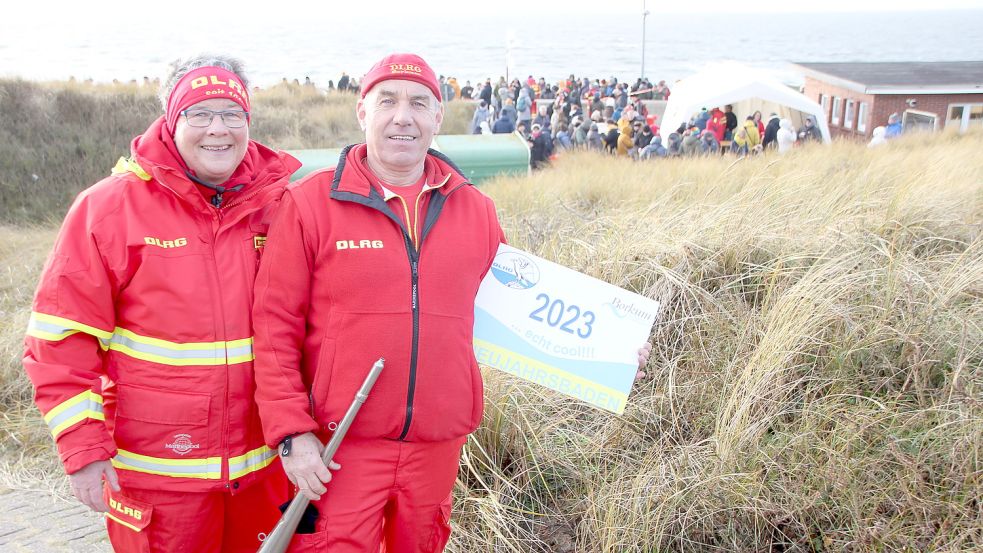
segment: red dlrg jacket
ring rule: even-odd
[[[55,439],[67,472],[72,473],[93,461],[111,459],[124,486],[182,491],[241,490],[275,460],[275,453],[264,445],[253,397],[255,389],[250,311],[255,274],[269,222],[290,174],[300,165],[294,158],[251,142],[241,168],[250,183],[218,210],[210,206],[160,140],[163,117],[134,142],[131,159],[121,159],[112,175],[80,194],[67,215],[38,285],[26,339],[24,366],[36,389],[36,401]]]
[[[256,343],[257,397],[267,445],[273,446],[290,434],[321,429],[341,420],[374,360],[385,356],[386,366],[350,430],[350,436],[436,442],[466,435],[479,425],[483,408],[482,384],[472,346],[475,295],[503,237],[492,201],[472,186],[449,161],[432,151],[425,160],[426,185],[417,200],[419,209],[416,226],[408,229],[396,211],[418,209],[382,186],[365,165],[365,144],[345,148],[336,169],[316,172],[288,187],[277,215],[258,276],[254,312]]]

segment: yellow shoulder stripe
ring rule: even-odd
[[[131,157],[121,157],[113,168],[112,171],[112,176],[121,175],[129,172],[134,174],[142,180],[149,181],[152,177]]]

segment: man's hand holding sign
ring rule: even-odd
[[[478,363],[505,371],[620,415],[624,411],[633,381],[645,374],[640,370],[647,361],[651,348],[647,340],[659,308],[657,302],[503,244],[481,286],[475,304],[474,350]]]

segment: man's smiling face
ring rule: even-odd
[[[404,80],[386,80],[375,85],[364,98],[358,102],[356,111],[359,122],[365,133],[370,167],[375,166],[385,167],[387,172],[400,173],[411,171],[421,166],[434,136],[439,130],[443,116],[443,107],[427,86],[414,81]]]

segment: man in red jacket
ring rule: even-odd
[[[132,143],[131,156],[120,160],[110,176],[80,194],[67,214],[38,286],[26,339],[24,366],[36,389],[35,399],[53,436],[76,497],[94,510],[107,512],[107,527],[114,550],[131,552],[253,552],[260,546],[259,534],[273,526],[280,515],[275,506],[286,499],[290,487],[277,465],[275,451],[264,445],[254,396],[251,308],[255,273],[269,221],[290,175],[300,166],[294,158],[249,140],[250,103],[240,61],[224,57],[196,57],[179,64],[161,90],[166,112]]]
[[[288,187],[273,225],[256,285],[257,400],[268,446],[280,446],[284,470],[300,491],[315,501],[319,514],[313,534],[298,534],[291,545],[297,552],[319,547],[335,552],[377,552],[384,541],[387,553],[441,551],[448,540],[451,496],[462,445],[481,420],[483,405],[482,382],[472,348],[474,298],[503,237],[492,201],[470,184],[452,162],[428,148],[442,121],[443,111],[437,79],[425,60],[413,54],[393,54],[382,59],[364,76],[356,113],[367,142],[345,148],[335,169],[319,171]],[[319,458],[319,447],[342,417],[374,360],[384,356],[387,365],[334,459],[346,468],[332,476]]]
[[[336,168],[317,171],[286,188],[257,277],[255,315],[257,398],[267,445],[279,446],[284,472],[320,511],[312,533],[295,535],[291,551],[378,552],[383,542],[387,553],[441,552],[449,537],[451,495],[462,445],[482,419],[483,401],[482,379],[473,352],[474,299],[503,237],[492,201],[471,185],[454,164],[428,146],[442,123],[443,109],[436,76],[424,60],[413,54],[393,54],[382,59],[364,76],[356,113],[367,142],[344,148]],[[321,446],[344,415],[371,366],[381,356],[387,364],[334,458],[344,468],[333,475],[319,458]]]

